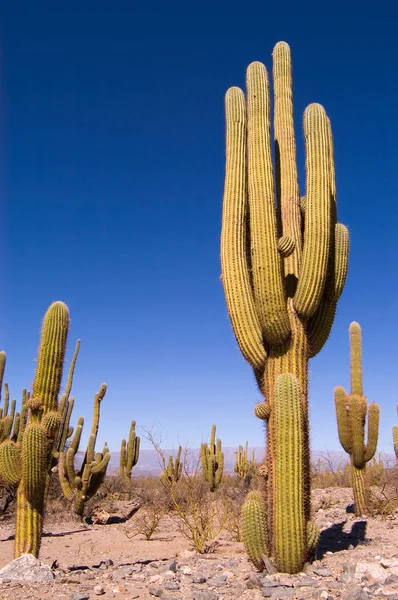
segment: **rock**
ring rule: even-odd
[[[157,586],[150,586],[148,589],[149,594],[154,596],[157,597],[161,597],[162,593],[162,588],[161,588]]]
[[[373,579],[382,582],[384,582],[388,574],[388,573],[380,564],[369,562],[359,562],[356,566],[355,573],[355,577],[360,580],[364,574],[365,575],[369,576]]]
[[[257,574],[253,573],[249,573],[246,578],[245,581],[247,590],[248,589],[252,589],[261,588],[262,584],[262,582],[260,578]]]
[[[390,575],[386,578],[384,583],[387,585],[393,585],[394,587],[397,586],[398,588],[398,576],[394,574],[393,574],[391,575]]]
[[[354,585],[356,586],[353,586],[342,595],[342,599],[345,600],[368,600],[369,596],[366,591],[362,589],[359,585]]]
[[[169,571],[165,571],[163,574],[164,579],[170,581],[175,579],[176,577],[176,575],[174,571],[168,570]]]
[[[328,569],[324,568],[315,568],[317,569],[313,569],[313,573],[321,577],[328,577],[332,576],[332,574]]]
[[[193,583],[200,584],[206,583],[207,579],[204,575],[200,573],[195,573],[197,574],[193,574],[192,579]]]
[[[164,585],[164,588],[168,590],[172,590],[175,591],[180,589],[180,587],[178,583],[173,581],[166,581]]]
[[[318,585],[318,581],[315,579],[306,576],[304,577],[295,583],[295,587],[312,587]]]
[[[210,591],[194,591],[192,595],[192,599],[195,600],[218,600],[219,596],[216,592]]]
[[[99,595],[103,595],[105,592],[104,588],[100,585],[97,585],[93,588],[94,594]]]
[[[180,570],[185,575],[190,575],[192,574],[192,570],[189,566],[185,565],[183,565]]]
[[[81,594],[75,593],[74,595],[73,593],[71,600],[90,600],[90,595],[88,594]]]
[[[102,509],[98,509],[86,518],[86,522],[92,524],[98,524],[103,525],[108,524],[123,523],[130,519],[140,507],[140,503],[135,501],[119,501],[115,503],[115,507],[110,514]]]
[[[15,581],[40,582],[49,582],[54,580],[54,574],[49,566],[41,563],[37,558],[30,554],[22,554],[19,558],[15,559],[10,563],[0,570],[0,579],[7,579]]]

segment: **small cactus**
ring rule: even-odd
[[[140,441],[140,437],[135,434],[136,421],[134,419],[131,423],[128,442],[124,438],[121,443],[119,473],[126,487],[130,488],[133,467],[137,464],[139,457]]]
[[[256,464],[254,451],[253,450],[251,459],[249,459],[249,455],[248,442],[247,442],[244,450],[242,446],[239,446],[238,451],[234,453],[236,456],[235,461],[234,470],[239,477],[245,480],[246,483],[250,483],[251,480],[255,472],[257,464]]]
[[[210,441],[208,447],[207,443],[202,443],[200,453],[203,474],[206,480],[210,485],[210,491],[214,492],[221,482],[223,473],[224,459],[224,455],[221,449],[221,442],[220,438],[215,441],[216,431],[216,425],[212,425]]]
[[[374,402],[368,405],[367,400],[363,395],[362,376],[362,344],[361,329],[358,323],[352,322],[349,329],[350,339],[351,387],[351,395],[347,394],[340,385],[335,390],[335,401],[338,430],[340,442],[345,451],[350,455],[352,480],[353,485],[355,514],[359,516],[367,513],[367,506],[364,475],[367,462],[372,459],[376,451],[378,439],[379,415],[379,406]],[[367,443],[365,443],[365,429],[366,417],[368,421]]]
[[[76,515],[82,516],[84,511],[84,506],[87,501],[95,495],[104,479],[110,459],[109,447],[105,444],[102,453],[95,453],[95,447],[99,425],[100,409],[100,404],[106,393],[106,384],[102,384],[99,391],[95,396],[92,426],[87,447],[81,468],[76,470],[74,464],[75,457],[78,451],[84,423],[84,419],[80,416],[69,447],[65,453],[65,448],[60,449],[58,473],[62,490],[66,498],[74,503],[74,511]]]
[[[398,425],[394,425],[393,428],[393,438],[394,450],[397,458],[398,460]],[[398,414],[398,403],[396,407]]]
[[[161,477],[169,483],[174,483],[178,482],[181,477],[182,472],[182,468],[181,455],[182,448],[183,447],[179,446],[175,460],[173,460],[173,456],[169,456],[167,465],[165,465],[163,472]]]

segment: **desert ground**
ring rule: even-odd
[[[151,512],[143,505],[125,522],[101,524],[112,512],[98,507],[92,510],[92,523],[80,522],[66,516],[59,504],[46,517],[40,557],[40,562],[49,567],[50,581],[37,583],[13,581],[4,576],[0,580],[0,598],[18,600],[42,599],[81,600],[96,598],[127,600],[159,598],[163,600],[248,600],[298,598],[361,600],[372,598],[398,599],[398,510],[391,507],[375,515],[358,518],[352,513],[352,492],[351,488],[331,487],[312,491],[313,516],[322,531],[316,555],[303,572],[296,575],[259,573],[247,558],[243,543],[235,540],[231,527],[222,530],[206,547],[202,554],[195,551],[191,541],[181,532],[181,519],[172,511],[164,513],[149,542],[141,532],[146,512]],[[1,517],[0,552],[0,569],[12,561],[14,526],[12,510]],[[385,493],[379,489],[375,493],[381,504]],[[113,510],[126,503],[115,501],[112,506]]]

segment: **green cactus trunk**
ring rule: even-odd
[[[365,472],[366,467],[360,468],[355,467],[352,460],[351,462],[351,471],[352,481],[354,500],[354,511],[356,516],[366,515],[368,510],[366,499],[367,495],[366,495]]]
[[[24,554],[29,553],[38,558],[41,542],[43,524],[44,502],[44,496],[38,498],[32,503],[26,497],[23,485],[23,479],[18,487],[17,496],[16,527],[14,554],[16,558]]]
[[[271,352],[266,365],[263,384],[264,395],[271,408],[267,429],[268,507],[268,539],[273,541],[269,552],[274,558],[275,565],[279,570],[294,573],[301,569],[306,557],[306,528],[305,523],[310,517],[310,464],[307,391],[308,387],[307,376],[308,369],[307,350],[307,342],[303,326],[290,303],[290,316],[293,334],[283,352]],[[292,414],[291,398],[287,395],[277,398],[275,383],[280,374],[291,374],[296,377],[300,388],[300,413]],[[295,425],[300,428],[299,435],[300,439],[294,452],[289,454],[287,447],[296,432]],[[281,418],[280,412],[286,410],[286,429],[280,429]],[[289,496],[283,490],[293,491]],[[282,443],[285,452],[280,452]]]

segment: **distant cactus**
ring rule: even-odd
[[[84,419],[80,416],[69,447],[65,453],[65,448],[60,448],[58,474],[63,493],[68,500],[73,501],[74,511],[78,516],[82,516],[84,511],[84,506],[87,501],[95,495],[104,479],[110,458],[110,454],[107,444],[105,443],[102,453],[95,453],[95,447],[99,425],[100,409],[100,404],[106,393],[106,384],[102,384],[99,391],[95,396],[92,425],[87,447],[83,461],[80,469],[75,469],[74,461],[78,451],[84,423]]]
[[[182,471],[182,467],[181,456],[182,448],[183,447],[179,446],[175,460],[174,461],[172,455],[169,456],[167,465],[164,466],[164,470],[161,476],[163,480],[165,480],[169,483],[174,483],[178,482],[181,477]]]
[[[398,425],[394,425],[393,428],[393,438],[394,450],[397,458],[398,460]],[[397,412],[398,414],[398,403],[396,406]]]
[[[257,466],[255,459],[255,454],[253,450],[251,459],[249,459],[249,455],[248,442],[247,442],[244,450],[242,446],[239,446],[238,451],[234,453],[236,454],[235,461],[234,470],[238,476],[246,481],[249,484],[256,470]]]
[[[131,423],[128,442],[124,438],[121,443],[119,474],[125,485],[130,491],[132,472],[133,467],[137,464],[139,457],[140,441],[140,437],[135,434],[136,421],[134,419]]]
[[[214,492],[221,482],[224,464],[224,455],[221,449],[221,440],[219,439],[215,440],[216,432],[216,425],[212,425],[209,447],[206,443],[202,443],[200,453],[203,474],[206,480],[210,485],[210,491]]]
[[[352,322],[349,329],[350,339],[351,387],[351,395],[347,394],[342,386],[338,386],[335,390],[335,402],[339,437],[341,445],[351,458],[351,469],[354,498],[355,514],[359,516],[367,512],[367,504],[365,480],[364,476],[366,464],[375,455],[378,439],[379,415],[379,406],[374,402],[368,405],[366,398],[363,394],[362,377],[362,344],[361,329],[358,323]],[[368,421],[367,442],[365,444],[365,429],[366,417]]]
[[[318,104],[309,104],[304,113],[304,131],[306,155],[306,190],[300,199],[293,114],[292,71],[290,48],[285,42],[278,42],[273,52],[274,123],[271,128],[270,84],[265,66],[257,61],[248,66],[246,81],[246,98],[241,88],[231,87],[225,97],[226,121],[226,162],[221,239],[222,282],[231,323],[241,352],[252,368],[260,390],[266,400],[255,407],[255,414],[267,423],[267,556],[271,557],[277,570],[295,573],[302,570],[314,539],[313,526],[310,521],[310,463],[308,409],[308,360],[316,355],[327,341],[333,322],[337,304],[343,290],[348,267],[349,237],[347,227],[337,222],[336,188],[331,123],[323,107]],[[284,423],[284,411],[289,425],[282,436],[278,428]],[[300,414],[292,415],[291,398]],[[272,151],[272,132],[275,140],[275,152]],[[283,375],[290,375],[288,379],[279,379]],[[263,548],[263,536],[258,545]]]

